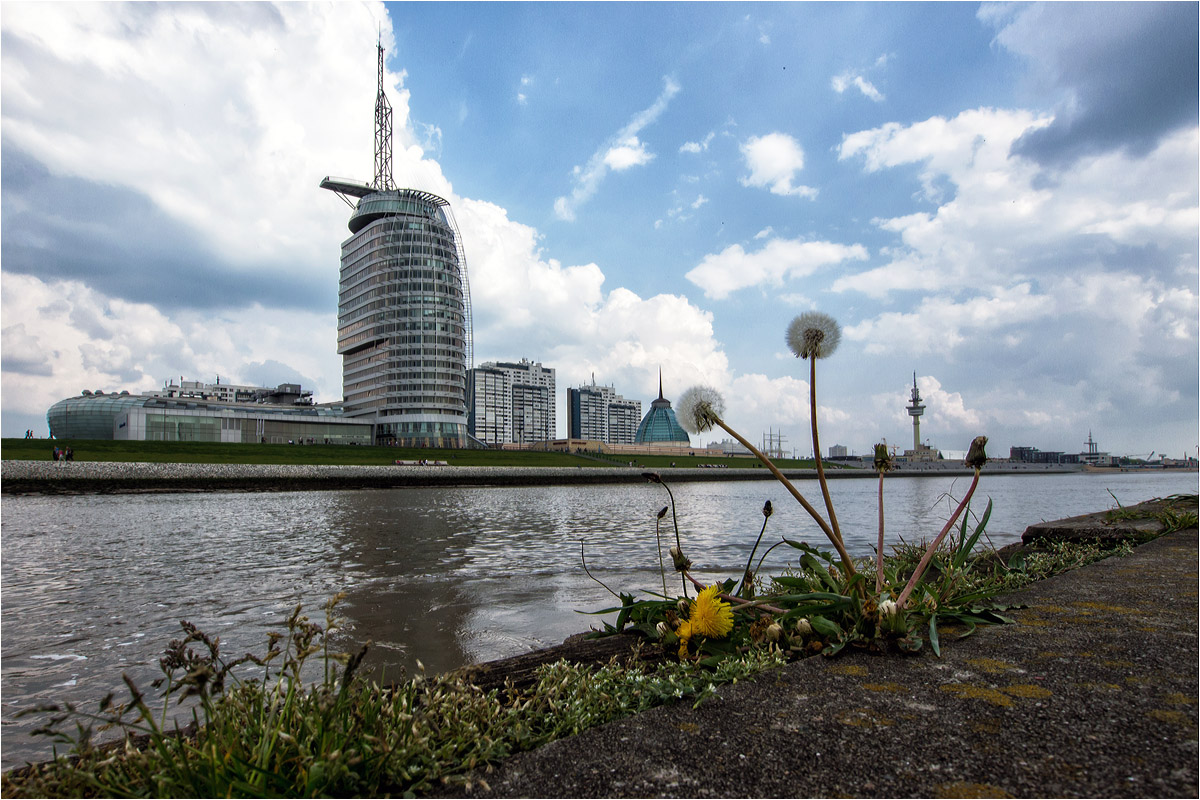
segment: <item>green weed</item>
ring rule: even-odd
[[[719,686],[778,665],[778,657],[758,653],[708,672],[687,664],[584,667],[561,662],[542,667],[533,687],[484,692],[455,674],[416,677],[401,684],[380,686],[357,673],[365,648],[353,655],[328,651],[329,634],[337,628],[333,599],[327,606],[325,626],[312,622],[295,609],[285,634],[272,634],[265,654],[225,661],[217,642],[184,622],[185,638],[171,643],[161,661],[160,708],[153,711],[150,699],[127,678],[128,699],[120,705],[107,696],[94,713],[65,704],[33,709],[49,718],[41,732],[70,747],[69,755],[3,775],[4,797],[156,796],[161,797],[256,797],[409,795],[441,785],[466,787],[472,771],[509,755],[660,704],[687,698],[699,703]],[[198,698],[188,727],[167,723],[169,707],[188,697]],[[318,658],[323,678],[306,688],[300,676],[310,658]],[[96,746],[94,735],[112,729],[124,737],[114,745]]]

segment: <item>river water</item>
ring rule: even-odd
[[[158,675],[157,660],[184,618],[217,637],[227,655],[265,651],[266,633],[278,629],[298,602],[320,621],[324,601],[340,590],[348,594],[339,609],[346,622],[337,642],[347,650],[371,639],[369,662],[384,680],[412,672],[418,659],[430,670],[440,671],[550,645],[600,622],[581,613],[611,606],[615,599],[583,570],[580,549],[593,576],[618,591],[662,590],[654,519],[669,499],[664,487],[646,484],[607,486],[373,490],[318,492],[4,497],[2,512],[2,767],[48,756],[49,744],[28,735],[38,721],[15,712],[40,702],[69,700],[90,705],[120,686],[123,671],[145,688]],[[673,487],[682,541],[702,581],[738,576],[763,521],[762,504],[770,499],[775,507],[764,542],[784,536],[824,546],[824,537],[795,501],[774,481],[684,483]],[[987,534],[996,548],[1016,540],[1029,524],[1116,507],[1176,493],[1198,491],[1195,472],[984,476],[974,506],[981,511],[990,495],[995,506]],[[885,486],[888,541],[918,541],[935,535],[970,482],[964,477],[892,477]],[[876,481],[844,479],[830,482],[835,508],[852,555],[869,555],[877,532]],[[823,509],[818,486],[812,481],[800,485],[811,503]],[[782,567],[791,548],[776,548],[766,564]],[[668,512],[663,531],[663,554],[674,538]],[[667,574],[669,590],[677,594],[680,585]]]

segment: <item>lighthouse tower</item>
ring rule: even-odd
[[[913,421],[913,449],[914,453],[918,453],[921,449],[919,430],[919,420],[926,407],[920,403],[921,399],[917,385],[915,371],[914,373],[914,380],[911,395],[911,404],[907,406],[907,410]]]

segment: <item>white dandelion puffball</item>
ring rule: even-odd
[[[691,434],[698,434],[712,428],[725,410],[725,402],[719,392],[711,387],[703,385],[697,385],[686,390],[681,396],[676,405],[676,415],[682,427]]]
[[[837,321],[827,314],[815,311],[808,311],[794,318],[788,327],[786,338],[789,347],[798,358],[826,358],[835,351],[840,341],[841,331]]]

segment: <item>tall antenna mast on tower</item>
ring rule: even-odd
[[[374,176],[372,187],[378,190],[395,190],[395,186],[392,174],[392,108],[386,96],[383,85],[384,65],[384,51],[380,40],[377,44],[378,58],[378,76],[375,112]]]

